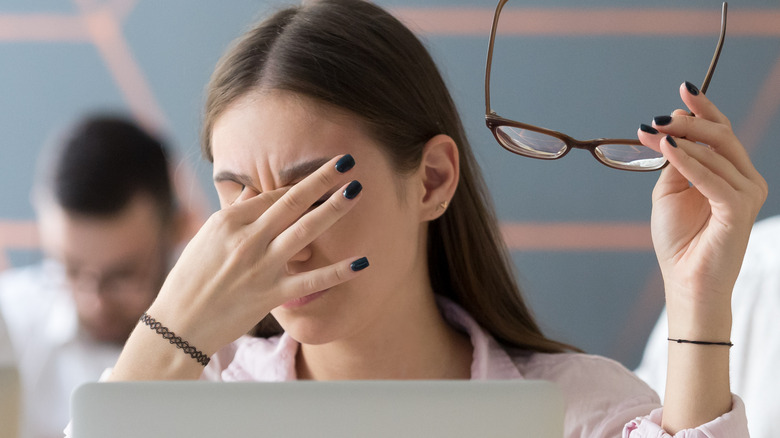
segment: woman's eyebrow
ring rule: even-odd
[[[292,183],[304,178],[318,169],[330,160],[330,158],[324,157],[304,161],[293,164],[279,171],[279,176],[280,182],[279,187],[284,187],[292,184]],[[248,175],[235,173],[230,171],[221,171],[213,177],[215,183],[226,181],[236,182],[245,186],[253,187],[253,181]]]
[[[252,180],[249,176],[242,174],[238,174],[228,171],[222,171],[215,175],[213,179],[215,183],[225,181],[229,181],[236,182],[245,186],[252,187]]]
[[[280,187],[285,187],[295,182],[304,178],[318,169],[330,160],[330,158],[325,157],[308,160],[293,164],[279,171]]]

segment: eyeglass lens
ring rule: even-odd
[[[566,143],[555,137],[530,130],[504,125],[498,126],[495,130],[496,136],[500,143],[506,148],[517,153],[535,158],[550,159],[554,159],[560,157],[567,149]]]
[[[650,170],[662,168],[665,164],[666,160],[662,154],[642,145],[620,144],[604,144],[596,147],[594,153],[601,162],[612,167],[628,170],[632,169],[639,170]]]
[[[565,141],[554,136],[528,129],[505,125],[499,125],[494,128],[495,137],[503,147],[515,153],[533,158],[548,159],[557,159],[567,152],[568,147]],[[613,143],[596,146],[593,153],[599,161],[611,167],[627,170],[650,170],[662,168],[666,161],[662,154],[642,145]]]

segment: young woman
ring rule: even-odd
[[[662,436],[666,433],[684,436],[742,436],[747,433],[742,402],[729,393],[727,346],[671,344],[665,409],[660,410],[657,395],[625,369],[608,359],[580,354],[544,336],[527,311],[513,277],[481,177],[450,96],[429,54],[409,30],[380,8],[359,0],[323,0],[277,13],[242,36],[221,60],[209,86],[203,133],[203,152],[214,164],[214,180],[222,206],[189,244],[150,309],[130,338],[112,374],[112,380],[213,378],[225,380],[360,379],[544,379],[557,382],[566,395],[566,436]],[[680,86],[682,100],[697,117],[678,112],[638,134],[644,145],[659,151],[670,161],[654,191],[653,238],[665,281],[671,338],[727,343],[730,331],[730,296],[751,226],[768,190],[722,114],[697,89]],[[255,337],[243,336],[262,319]]]

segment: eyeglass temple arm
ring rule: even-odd
[[[488,49],[486,65],[485,82],[485,113],[489,115],[492,111],[490,103],[490,79],[494,44],[497,28],[498,18],[503,7],[509,0],[500,0],[494,15]],[[721,53],[725,37],[727,22],[727,17],[728,3],[723,1],[722,8],[721,30],[715,53],[708,69],[701,87],[700,91],[705,94],[708,88]]]
[[[490,79],[494,44],[497,28],[498,20],[501,10],[508,0],[500,0],[495,12],[494,15],[488,49],[486,65],[485,82],[485,115],[490,114],[492,111],[490,103]]]
[[[728,3],[723,1],[722,8],[721,28],[718,42],[716,48],[716,50],[709,67],[701,87],[700,86],[700,91],[705,94],[708,88],[721,53],[725,37],[727,21],[727,15]]]

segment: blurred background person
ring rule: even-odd
[[[125,341],[141,315],[153,301],[167,273],[182,232],[183,222],[175,206],[166,150],[162,142],[128,120],[112,116],[89,116],[75,124],[41,156],[33,196],[44,259],[40,264],[9,270],[0,275],[0,310],[6,322],[23,388],[23,438],[60,437],[69,417],[69,400],[72,390],[82,383],[97,380],[105,368],[113,365]]]
[[[780,408],[780,215],[756,223],[752,231],[740,274],[735,284],[732,298],[733,320],[731,341],[735,346],[731,348],[730,357],[731,391],[741,397],[745,403],[751,438],[774,438],[780,436],[780,425],[777,421]],[[667,375],[666,368],[668,327],[666,311],[664,309],[648,341],[641,364],[636,370],[636,374],[644,380],[663,397]]]

